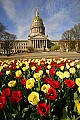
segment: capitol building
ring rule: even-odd
[[[49,48],[51,46],[55,45],[55,44],[60,46],[60,50],[62,51],[65,47],[66,52],[67,51],[71,50],[70,49],[70,41],[64,40],[66,41],[62,40],[63,41],[50,40],[48,39],[48,35],[45,35],[45,27],[43,23],[43,20],[40,18],[39,13],[37,8],[35,15],[35,16],[32,21],[32,23],[30,29],[30,34],[28,36],[28,40],[16,40],[13,42],[13,46],[11,50],[10,48],[10,52],[14,53],[28,51],[28,47],[33,47],[35,51],[38,50],[36,51],[41,50],[42,52],[45,48],[46,51],[49,51],[48,47]],[[1,53],[5,53],[5,51],[3,47],[3,45],[4,41],[0,41],[0,51]],[[78,42],[76,42],[75,47],[77,51],[78,48]]]
[[[37,49],[41,50],[45,47],[47,50],[48,46],[48,35],[45,35],[45,27],[41,18],[40,18],[38,10],[36,10],[36,14],[33,20],[32,19],[32,23],[30,29],[30,35],[28,37],[28,41],[31,41],[31,44],[33,48],[39,50]]]
[[[30,29],[30,34],[28,36],[28,40],[15,40],[14,44],[13,42],[13,47],[12,52],[14,53],[18,52],[27,51],[27,48],[31,46],[32,48],[33,46],[34,50],[44,50],[44,46],[47,51],[48,49],[48,44],[49,40],[48,39],[48,35],[45,35],[45,27],[41,18],[40,18],[38,10],[36,10],[36,13],[34,19],[33,18],[32,23]],[[2,54],[4,51],[5,50],[1,49],[2,47],[1,46],[2,42],[5,42],[3,41],[0,41],[0,49],[0,53],[2,50]]]

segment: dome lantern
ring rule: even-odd
[[[37,8],[36,11],[36,17],[39,17],[39,13]]]

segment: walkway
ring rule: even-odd
[[[12,56],[6,57],[8,56],[0,56],[0,60],[4,60],[8,59],[12,60],[10,59],[21,59],[34,58],[57,58],[55,57],[63,58],[67,58],[72,60],[73,59],[80,59],[80,53],[72,52],[35,52],[37,53],[33,52],[35,53],[22,53],[16,54]]]

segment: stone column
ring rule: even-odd
[[[34,39],[33,41],[33,49],[34,47]]]
[[[40,48],[43,48],[43,40],[41,41],[42,43],[42,47]]]
[[[47,39],[46,41],[46,49],[47,47]]]
[[[36,41],[36,49],[37,47],[37,39]]]
[[[43,39],[42,41],[42,49],[43,47]]]
[[[37,39],[36,41],[36,49],[37,47]]]
[[[44,41],[43,39],[43,41],[43,49],[45,44]]]
[[[35,39],[34,41],[34,49],[35,47]]]
[[[36,49],[37,47],[37,39],[36,41]]]
[[[44,45],[46,49],[46,41],[44,39]]]
[[[41,47],[41,41],[40,39],[39,43],[40,49]]]
[[[38,44],[38,39],[37,42],[37,49],[39,47]]]
[[[35,49],[36,47],[36,39],[35,41]]]
[[[41,41],[41,49],[42,47],[42,39]]]
[[[37,41],[35,39],[35,48],[37,48],[37,42],[36,44]]]
[[[45,40],[43,40],[43,48],[45,45]]]
[[[38,40],[39,47],[40,49],[40,40]]]
[[[39,39],[38,41],[38,49],[39,47]]]
[[[38,41],[38,49],[39,47],[39,39]]]

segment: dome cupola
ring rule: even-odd
[[[37,8],[36,13],[34,19],[32,20],[31,29],[30,27],[31,31],[30,36],[41,35],[45,35],[45,28],[42,20],[39,15],[38,9]]]

